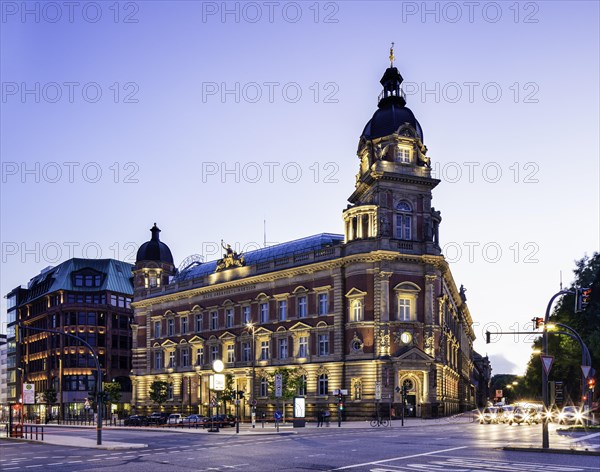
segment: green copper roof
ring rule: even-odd
[[[74,258],[54,267],[50,266],[42,270],[39,275],[32,278],[27,286],[29,293],[24,301],[28,302],[46,294],[62,290],[85,292],[96,292],[109,291],[129,295],[133,295],[132,273],[133,265],[128,263],[112,259],[84,259]],[[91,269],[104,275],[100,287],[85,287],[75,286],[72,274],[85,269]]]

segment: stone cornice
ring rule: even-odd
[[[449,271],[449,267],[443,256],[402,254],[394,251],[380,250],[367,253],[356,254],[301,266],[289,268],[239,279],[219,284],[193,288],[140,300],[133,302],[132,306],[136,311],[156,305],[164,303],[176,302],[204,295],[211,297],[232,295],[236,293],[236,288],[241,293],[257,290],[258,285],[264,283],[270,283],[316,272],[339,269],[347,265],[357,263],[377,263],[383,261],[412,262],[432,265],[443,271]]]

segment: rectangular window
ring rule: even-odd
[[[297,395],[300,396],[306,396],[306,384],[307,382],[306,375],[301,375],[299,379],[297,391]]]
[[[232,309],[227,309],[226,312],[226,328],[232,328],[234,324],[234,310]]]
[[[318,381],[318,395],[327,395],[328,393],[328,376],[327,374],[323,374],[319,376]]]
[[[260,383],[260,396],[263,397],[267,397],[268,395],[268,379],[264,377],[262,377]]]
[[[160,338],[161,336],[161,322],[159,321],[155,321],[154,324],[154,337],[156,338]]]
[[[211,313],[211,328],[212,330],[216,330],[218,327],[218,312],[214,311],[212,312]]]
[[[409,298],[398,298],[398,319],[401,321],[410,321],[411,301]]]
[[[285,321],[287,318],[287,301],[283,300],[282,300],[278,302],[279,321]]]
[[[411,240],[411,223],[412,221],[410,215],[396,215],[396,231],[399,239],[406,240]]]
[[[215,362],[214,361],[219,359],[219,347],[217,346],[211,346],[211,362]]]
[[[268,303],[261,303],[260,306],[260,322],[263,323],[267,323],[268,321],[269,316]]]
[[[326,293],[320,293],[318,296],[318,315],[324,315],[328,313],[328,294]]]
[[[172,319],[168,319],[167,322],[167,336],[174,336],[175,331],[174,324],[174,320]]]
[[[174,368],[175,366],[175,351],[171,351],[170,353],[169,351],[169,362],[168,367],[170,368]]]
[[[279,339],[279,359],[286,359],[288,356],[288,342],[287,338],[282,338],[284,339]]]
[[[243,323],[245,324],[250,323],[251,319],[251,315],[250,306],[243,306],[242,309]]]
[[[230,363],[234,363],[235,361],[235,353],[234,346],[235,345],[231,344],[227,346],[227,362]]]
[[[305,318],[307,315],[307,297],[305,296],[301,296],[299,297],[298,298],[298,318]]]
[[[201,332],[202,330],[203,319],[201,314],[196,314],[195,317],[195,331],[197,332]]]
[[[188,317],[186,316],[182,318],[181,319],[181,334],[187,334],[188,332]]]
[[[308,337],[306,336],[302,336],[300,337],[298,343],[299,341],[298,357],[301,358],[307,358],[308,356]]]
[[[181,350],[181,363],[183,367],[188,367],[189,365],[189,349],[185,348]]]
[[[242,345],[242,360],[243,362],[247,362],[251,361],[251,346],[249,342],[244,342]]]
[[[319,356],[325,356],[329,355],[329,334],[319,334],[318,336]]]
[[[398,158],[399,162],[404,163],[410,163],[410,149],[404,148],[399,148],[398,151]]]
[[[163,355],[162,351],[158,351],[156,352],[155,353],[155,369],[162,369],[163,367]]]
[[[261,355],[260,360],[269,360],[270,357],[269,352],[269,341],[267,340],[263,340],[265,341],[261,341]]]
[[[196,365],[198,366],[202,366],[204,363],[204,351],[203,347],[201,347],[197,349],[196,354]]]

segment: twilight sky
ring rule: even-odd
[[[506,336],[486,346],[485,330],[530,331],[532,316],[542,316],[549,297],[559,289],[559,273],[570,284],[575,260],[599,250],[599,3],[590,1],[486,2],[211,2],[191,1],[83,2],[1,2],[1,230],[2,256],[0,286],[2,296],[43,269],[72,257],[114,257],[132,262],[138,246],[150,238],[149,229],[156,220],[178,264],[194,253],[214,260],[221,238],[240,251],[262,246],[264,222],[269,245],[323,232],[343,232],[342,215],[358,172],[357,143],[364,126],[374,112],[391,41],[395,41],[395,64],[403,75],[408,104],[421,123],[435,175],[443,181],[434,191],[434,207],[442,212],[441,243],[458,285],[464,283],[477,337],[474,348],[491,356],[494,373],[522,373],[530,354],[532,337]]]

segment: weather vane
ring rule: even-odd
[[[394,42],[391,43],[389,59],[390,61],[390,67],[393,67],[393,62],[395,58],[394,53]]]

